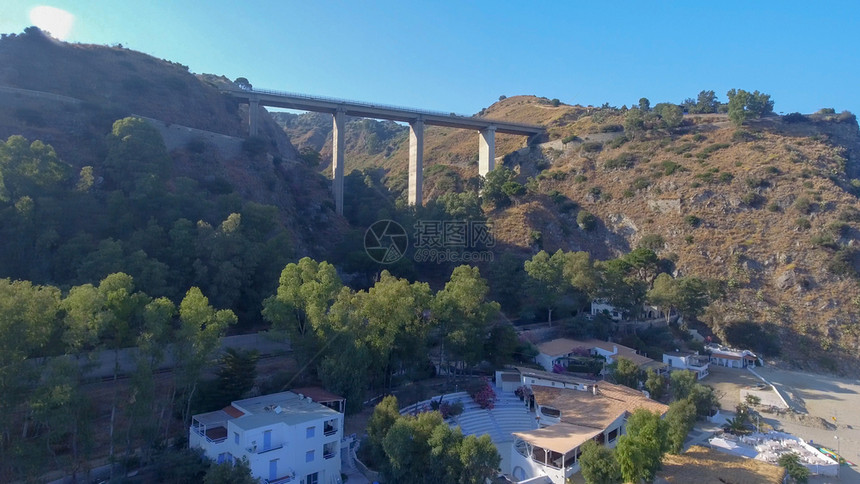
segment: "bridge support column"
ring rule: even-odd
[[[486,176],[486,174],[494,169],[495,161],[495,126],[491,126],[480,131],[479,142],[479,174],[482,176]]]
[[[344,204],[343,199],[344,177],[344,158],[345,142],[344,138],[345,132],[345,115],[343,110],[338,109],[333,116],[333,130],[332,159],[332,190],[335,201],[335,205],[337,214],[343,215]]]
[[[410,124],[409,139],[410,140],[409,149],[408,184],[408,205],[418,206],[422,205],[423,166],[424,120],[420,118]]]
[[[258,133],[259,107],[259,100],[251,99],[249,102],[249,136],[256,136]]]

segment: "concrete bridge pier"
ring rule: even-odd
[[[490,126],[480,131],[479,142],[479,174],[484,177],[491,171],[494,169],[495,161],[495,126]]]
[[[332,156],[332,190],[335,201],[336,213],[343,216],[344,204],[343,200],[344,188],[344,159],[345,141],[344,137],[345,133],[345,114],[342,109],[338,109],[333,116],[333,133]]]
[[[249,132],[250,136],[255,136],[258,134],[259,112],[259,100],[255,99],[249,99]]]
[[[408,204],[414,206],[422,205],[423,166],[424,124],[423,117],[417,120],[410,123],[409,138],[408,192]]]

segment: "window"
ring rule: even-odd
[[[615,429],[608,433],[608,442],[610,442],[610,443],[615,441],[618,435],[618,429]]]
[[[311,450],[306,452],[306,462],[312,462],[314,461],[314,457],[315,451],[313,450]]]
[[[315,427],[313,426],[306,428],[306,438],[313,438],[315,435]]]
[[[235,445],[239,445],[240,443],[240,438],[238,432],[234,432],[234,441]]]
[[[307,476],[306,481],[305,479],[306,484],[319,484],[319,478],[318,473],[312,473]]]

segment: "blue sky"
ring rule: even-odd
[[[771,94],[777,112],[812,112],[824,106],[860,113],[860,33],[860,2],[758,1],[680,2],[470,1],[276,1],[60,0],[44,3],[16,0],[0,1],[0,32],[17,33],[34,23],[29,14],[39,5],[61,8],[74,16],[67,41],[123,46],[190,66],[191,71],[246,77],[257,87],[470,114],[496,101],[500,95],[535,94],[574,104],[632,104],[644,96],[655,102],[677,102],[710,88],[724,101],[728,88],[758,90]]]

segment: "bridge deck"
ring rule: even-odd
[[[257,102],[261,105],[306,111],[323,112],[333,114],[339,110],[349,116],[391,120],[410,123],[422,119],[426,125],[431,125],[474,130],[482,130],[492,127],[499,133],[529,136],[538,135],[546,130],[541,126],[510,122],[485,118],[458,115],[453,113],[447,114],[438,112],[406,108],[300,94],[256,89],[251,90],[225,89],[224,91],[235,97]]]

